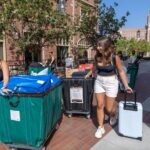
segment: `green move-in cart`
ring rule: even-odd
[[[39,150],[43,148],[46,141],[49,136],[58,123],[59,120],[61,116],[61,107],[62,91],[62,87],[61,83],[59,83],[52,87],[43,93],[28,94],[26,93],[14,94],[10,97],[0,96],[0,141],[12,147],[31,149],[37,149]]]
[[[29,71],[28,69],[29,74],[34,75],[38,74],[42,75],[50,73],[54,73],[52,72],[54,71],[51,66],[47,66],[43,67],[45,66],[42,66],[38,67],[29,67]]]

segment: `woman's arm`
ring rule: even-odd
[[[52,65],[55,59],[53,56],[50,63],[50,67]]]
[[[90,77],[93,73],[93,69],[92,69],[86,74],[85,78],[86,78]]]
[[[91,76],[91,74],[92,76],[95,70],[95,64],[94,67],[86,74],[85,78],[87,78]]]
[[[132,90],[129,86],[128,84],[128,80],[126,75],[122,67],[120,59],[117,55],[116,58],[116,66],[119,74],[121,78],[125,88],[125,90],[129,90],[127,91],[132,92]]]
[[[96,52],[95,50],[94,59],[93,66],[91,70],[86,74],[85,79],[91,76],[92,74],[93,76],[94,71],[95,73],[97,63],[96,58]]]
[[[46,66],[48,62],[48,60],[46,60],[43,64],[43,66]]]
[[[12,90],[7,89],[7,85],[9,81],[9,69],[7,64],[6,61],[1,61],[1,66],[3,74],[3,85],[2,90],[4,93],[8,93]]]
[[[3,74],[3,88],[6,88],[9,80],[9,69],[7,64],[6,61],[1,61],[1,66]]]

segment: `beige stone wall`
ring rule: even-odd
[[[124,29],[120,29],[119,31],[123,38],[124,37],[127,39],[131,39],[132,38],[137,39],[146,40],[146,32],[147,32],[145,28],[122,28]],[[140,32],[140,36],[138,39],[137,34],[138,30]]]

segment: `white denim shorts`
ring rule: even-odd
[[[116,75],[108,76],[103,76],[97,75],[94,86],[94,92],[97,93],[104,93],[107,95],[105,96],[113,97],[117,97],[118,91],[118,86],[119,84],[118,79]]]

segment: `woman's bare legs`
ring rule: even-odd
[[[95,134],[96,139],[97,138],[101,138],[102,136],[105,132],[104,125],[103,127],[104,113],[104,106],[105,94],[103,93],[96,93],[95,96],[96,94],[97,104],[97,118],[99,127],[98,128]]]
[[[105,93],[97,93],[95,94],[97,101],[97,118],[99,126],[103,127],[104,115],[104,107]]]
[[[117,104],[115,99],[117,98],[111,97],[106,96],[105,107],[106,111],[109,115],[114,116],[116,112],[116,110]]]
[[[110,123],[111,125],[115,125],[117,121],[116,119],[117,119],[116,113],[117,109],[117,105],[116,98],[112,97],[110,97],[106,96],[105,107],[107,114],[109,114],[110,118]]]

